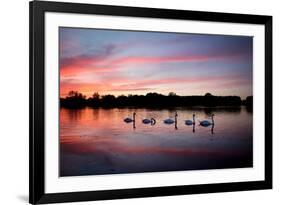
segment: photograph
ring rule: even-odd
[[[229,192],[272,189],[273,185],[272,119],[272,16],[261,13],[253,14],[249,12],[231,13],[227,9],[220,12],[212,10],[185,10],[189,8],[174,9],[158,7],[144,7],[63,2],[31,1],[29,5],[29,194],[29,203],[37,204],[90,201]]]
[[[59,97],[59,177],[94,175],[123,174],[139,173],[249,168],[253,166],[253,36],[239,35],[220,35],[201,33],[186,33],[132,30],[121,30],[94,28],[70,27],[59,27]]]

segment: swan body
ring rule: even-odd
[[[166,124],[173,124],[175,121],[174,120],[169,118],[170,119],[165,119],[164,122]]]
[[[193,123],[193,121],[191,120],[186,120],[185,123],[187,125],[192,125]]]
[[[151,123],[151,120],[150,119],[144,119],[141,121],[145,124],[147,124]]]
[[[214,125],[214,118],[213,120],[214,113],[212,116],[212,121],[211,122],[207,120],[199,121],[199,124],[204,127],[207,127],[211,125]]]
[[[129,117],[125,118],[124,121],[124,122],[128,123],[135,122],[135,117],[136,113],[134,111],[133,115],[133,119]]]
[[[124,122],[128,123],[133,122],[133,119],[132,119],[128,117],[124,119]]]
[[[185,120],[185,124],[188,125],[195,125],[195,114],[193,114],[193,120]]]
[[[164,120],[163,122],[166,124],[170,124],[177,123],[177,119],[178,115],[176,112],[175,117],[175,119],[174,120],[170,118]]]
[[[142,120],[143,124],[149,124],[153,125],[156,124],[156,120],[153,118],[149,119],[144,119]]]
[[[211,122],[207,120],[202,120],[204,121],[199,121],[201,126],[202,126],[206,127],[211,125],[212,123]]]

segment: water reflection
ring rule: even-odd
[[[215,125],[213,123],[210,128],[211,128],[210,131],[211,134],[214,134],[214,129]],[[195,126],[196,128],[195,124],[192,124],[192,132],[195,133]],[[198,126],[200,126],[199,124]],[[208,129],[208,128],[207,127],[207,129]]]
[[[60,176],[66,176],[104,174],[167,171],[203,169],[233,168],[238,167],[252,167],[252,113],[243,108],[237,109],[229,109],[225,108],[219,109],[190,108],[164,109],[136,109],[132,108],[114,109],[96,109],[87,108],[78,110],[60,109]],[[189,127],[184,123],[188,119],[196,112],[196,119],[209,119],[210,115],[215,114],[215,123],[207,127],[199,126],[198,122]],[[126,123],[123,121],[126,116],[131,116],[135,112],[137,113],[136,118],[132,123]],[[144,119],[153,119],[157,120],[154,125],[142,123]],[[163,121],[168,118],[176,120],[171,124],[165,124]],[[179,116],[175,119],[175,112]]]
[[[194,134],[195,132],[195,124],[192,125],[193,129],[192,130]]]

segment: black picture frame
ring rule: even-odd
[[[30,91],[30,120],[30,139],[29,150],[30,154],[29,177],[29,203],[35,204],[99,200],[114,199],[146,197],[206,193],[223,192],[249,190],[272,189],[272,16],[239,14],[192,11],[163,9],[114,6],[55,2],[37,1],[32,1],[29,6],[30,16],[30,31],[29,35],[30,49]],[[45,115],[44,102],[46,98],[44,88],[44,65],[45,61],[44,56],[44,26],[45,12],[54,12],[88,14],[94,14],[116,16],[145,17],[168,19],[195,20],[202,21],[253,24],[257,24],[264,25],[265,29],[265,131],[265,180],[261,181],[253,181],[229,183],[206,184],[143,188],[126,189],[99,191],[89,191],[65,193],[45,193],[45,170],[44,157],[45,153],[44,142],[44,119]]]

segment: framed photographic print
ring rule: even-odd
[[[272,16],[144,8],[68,3],[32,1],[30,5],[30,204],[145,197],[265,189],[272,189]]]

